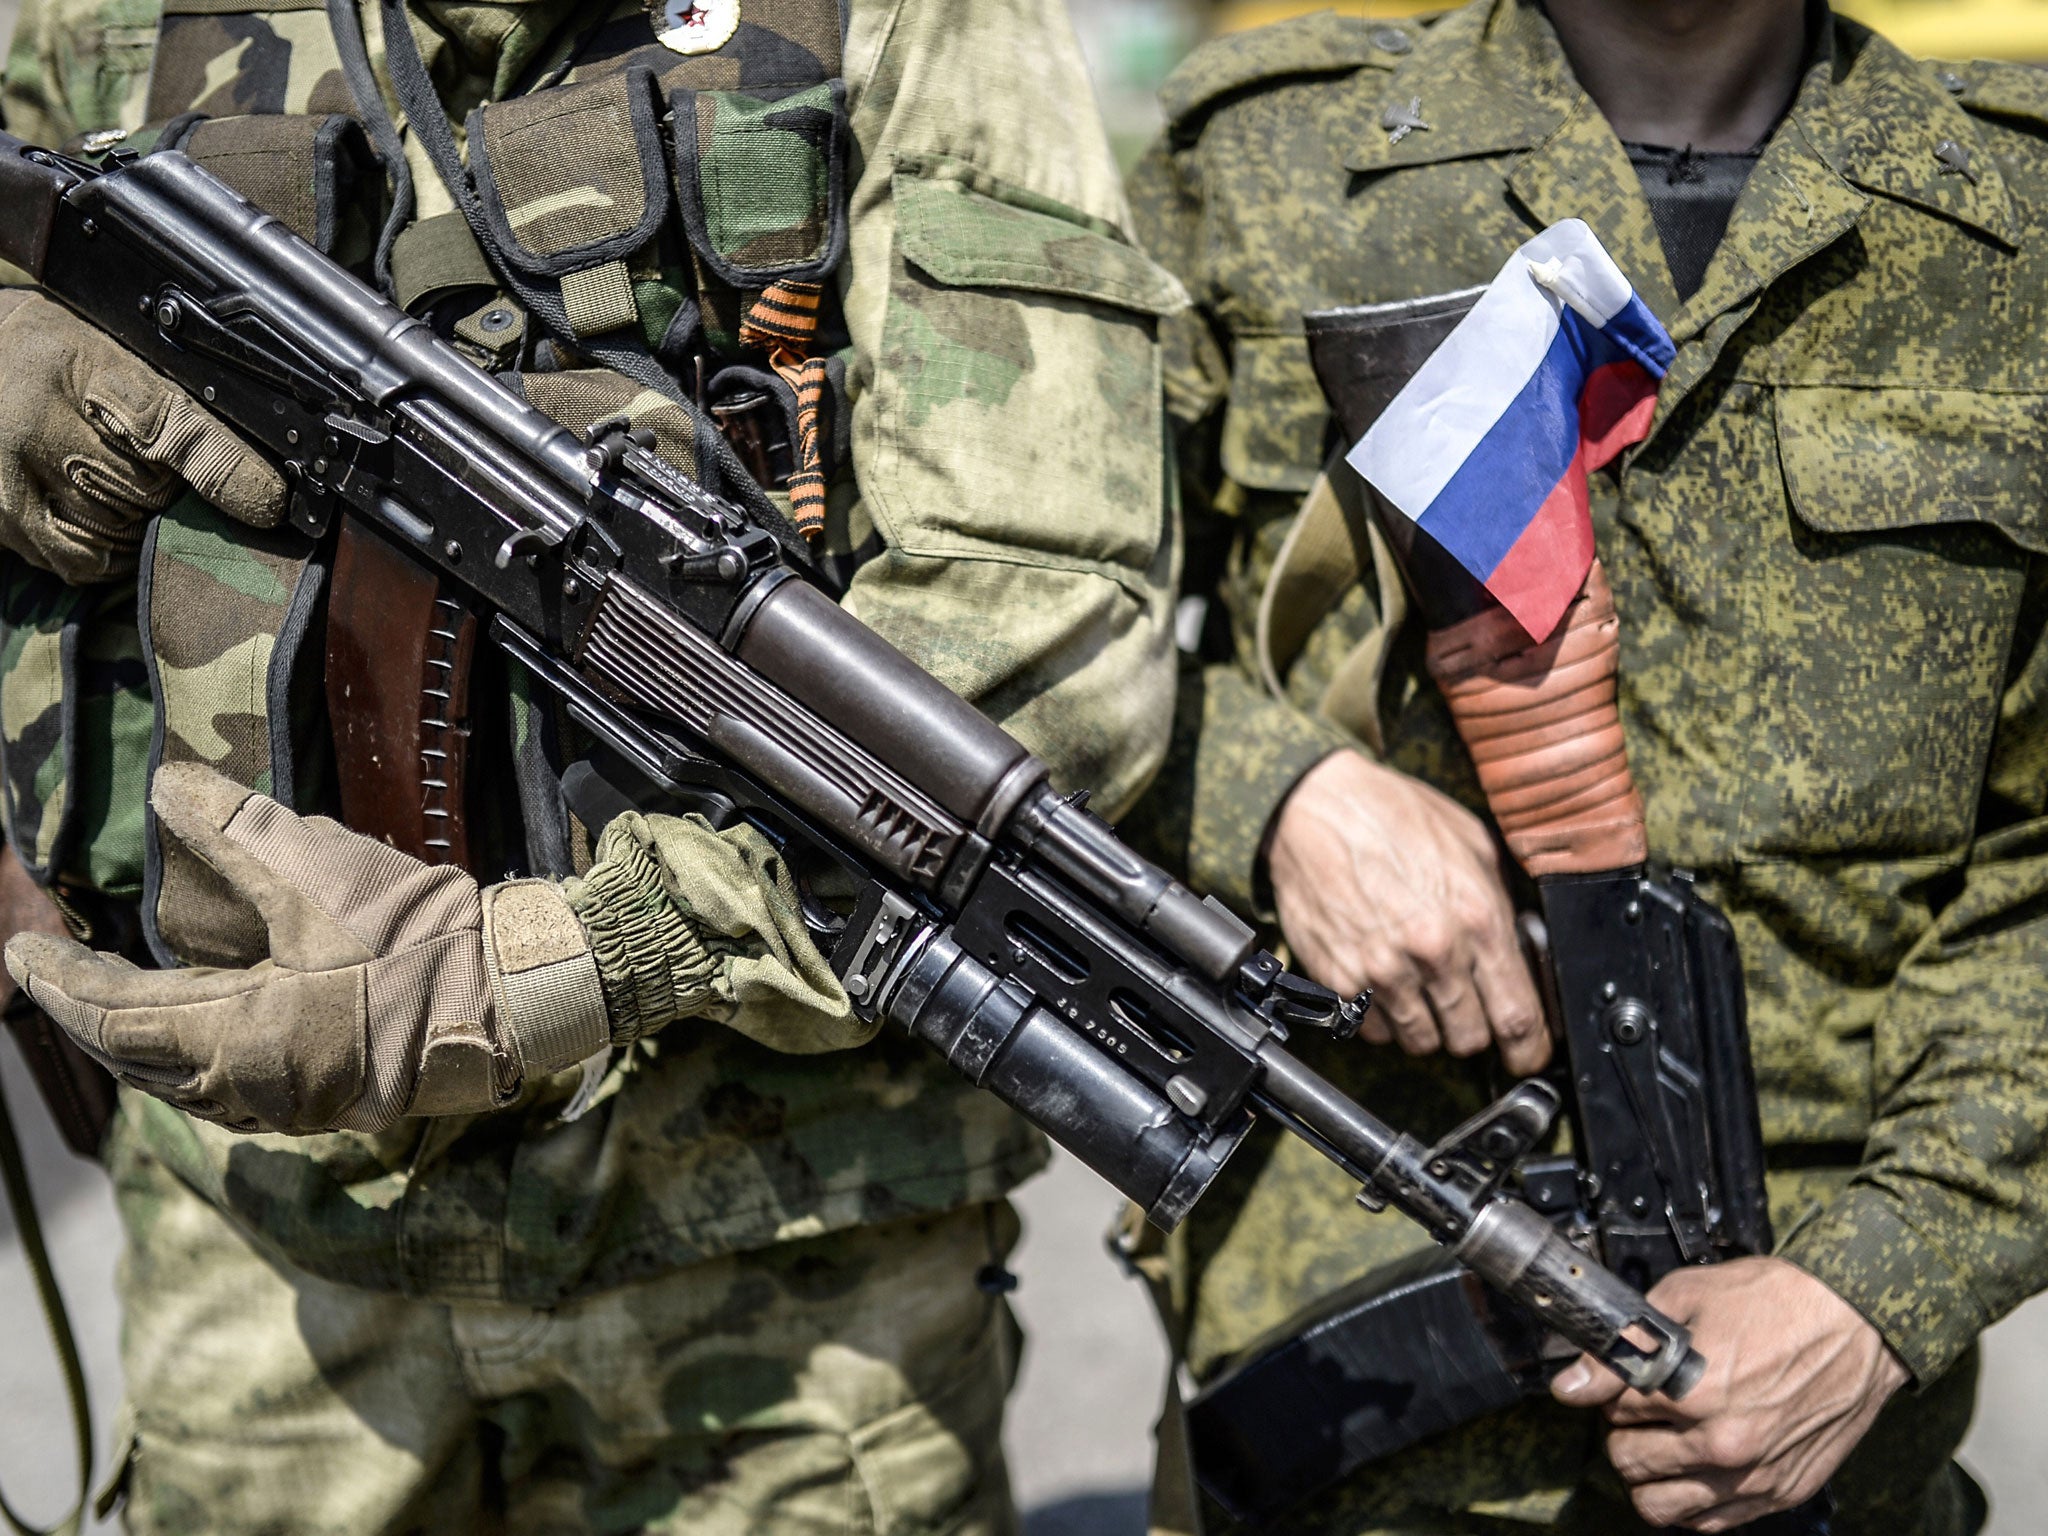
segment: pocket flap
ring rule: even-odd
[[[699,257],[722,279],[742,289],[764,288],[777,281],[818,281],[838,264],[847,236],[845,173],[847,126],[843,83],[832,81],[794,91],[677,91],[671,99],[677,182],[684,222]]]
[[[1959,523],[1990,524],[2027,551],[2048,554],[2048,492],[2040,449],[2048,396],[1958,390],[1800,386],[1777,390],[1775,408],[1780,458],[1792,507],[1802,522],[1825,533],[1871,533]]]
[[[382,176],[373,169],[379,162],[360,125],[347,115],[282,115],[261,114],[223,118],[187,117],[171,125],[158,147],[184,153],[326,254],[335,253],[351,203],[361,188],[382,195]],[[365,196],[361,215],[368,230],[372,200]]]
[[[1179,282],[1140,250],[1061,217],[1012,205],[975,191],[960,182],[901,173],[894,180],[899,246],[906,258],[934,280],[952,286],[1009,288],[1105,302],[1157,316],[1175,314],[1190,302]]]
[[[659,96],[652,71],[637,65],[619,73],[481,107],[468,119],[471,168],[490,228],[505,256],[529,275],[558,278],[625,259],[653,239],[667,213],[669,183],[659,124]]]

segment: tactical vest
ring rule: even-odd
[[[838,302],[828,282],[847,243],[847,134],[840,0],[749,0],[729,37],[706,35],[730,19],[730,7],[670,2],[666,45],[638,4],[593,17],[570,6],[515,88],[467,113],[465,174],[444,121],[411,114],[421,145],[410,170],[368,71],[362,36],[335,33],[319,0],[270,0],[239,15],[221,0],[168,0],[160,24],[144,130],[76,147],[182,151],[359,272],[573,431],[621,414],[654,433],[672,463],[772,520],[794,509],[814,529],[832,511],[825,563],[850,575],[844,510],[852,501]],[[205,865],[160,834],[146,811],[147,778],[162,761],[202,761],[302,812],[339,812],[334,749],[367,688],[409,689],[428,725],[417,854],[488,873],[571,874],[587,857],[588,836],[563,802],[559,770],[578,750],[571,726],[513,665],[482,667],[466,692],[460,675],[480,650],[458,611],[442,611],[434,594],[349,586],[351,557],[289,530],[255,533],[187,496],[149,526],[136,585],[77,591],[12,561],[0,588],[0,718],[7,744],[0,796],[10,834],[41,884],[141,902],[142,929],[159,963],[242,964],[267,951],[261,931]],[[492,793],[473,797],[467,849],[434,835],[460,787],[441,787],[473,741]],[[455,50],[430,37],[427,61],[395,39],[389,64],[400,98],[446,85]],[[422,640],[370,654],[348,632],[351,618],[370,626],[416,606]],[[431,185],[436,135],[451,186]],[[414,201],[443,211],[411,219]]]

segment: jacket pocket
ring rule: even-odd
[[[2048,397],[1990,395],[1966,391],[1800,387],[1775,392],[1775,425],[1789,511],[1790,559],[1762,566],[1759,777],[1750,797],[1749,827],[1757,853],[1910,857],[1951,853],[1968,843],[2001,702],[2008,656],[2031,555],[2048,551],[2048,467],[2038,447]]]
[[[683,218],[693,249],[715,275],[741,289],[763,288],[776,281],[820,282],[838,263],[848,234],[845,177],[847,126],[843,83],[831,80],[802,90],[746,92],[677,91],[671,99],[676,178]]]
[[[875,473],[863,479],[874,511],[891,542],[911,553],[1011,558],[1038,551],[1057,564],[1112,567],[1118,581],[1148,568],[1162,533],[1165,449],[1156,324],[1187,303],[1179,283],[1136,248],[1030,194],[997,186],[960,165],[931,174],[900,170],[892,183],[897,233],[870,418]]]
[[[472,174],[492,239],[504,260],[532,283],[558,284],[569,325],[578,338],[602,335],[639,324],[640,315],[628,263],[653,241],[669,213],[670,183],[660,129],[661,104],[652,71],[637,65],[617,74],[488,105],[470,114],[468,131]],[[580,147],[573,156],[562,153],[565,143]]]

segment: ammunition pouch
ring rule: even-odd
[[[368,252],[377,227],[384,195],[381,165],[360,125],[347,115],[254,115],[210,119],[194,112],[170,121],[157,138],[156,149],[182,152],[277,218],[321,251],[345,261]]]
[[[470,169],[493,244],[523,279],[557,291],[576,339],[593,337],[637,325],[640,319],[630,262],[640,258],[668,217],[671,196],[659,125],[660,105],[653,71],[638,65],[617,73],[482,107],[469,117]]]
[[[819,282],[835,268],[845,249],[848,213],[845,180],[847,125],[843,82],[834,80],[798,89],[751,92],[676,91],[671,99],[676,175],[684,224],[697,259],[720,279],[740,290],[760,290],[777,281]]]
[[[332,551],[289,528],[261,531],[242,526],[188,494],[153,522],[143,548],[139,603],[154,713],[145,785],[165,762],[201,762],[295,810],[322,809],[331,749],[324,727],[319,626]],[[207,864],[167,834],[146,811],[142,922],[149,949],[161,964],[247,965],[269,954],[265,925]]]

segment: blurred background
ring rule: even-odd
[[[1030,1337],[1008,1431],[1011,1468],[1029,1536],[1142,1536],[1152,1423],[1158,1414],[1166,1355],[1148,1304],[1109,1260],[1103,1238],[1117,1207],[1109,1190],[1076,1163],[1065,1159],[1021,1193],[1026,1235],[1015,1264],[1023,1280],[1015,1300]],[[1176,63],[1204,38],[1320,9],[1398,21],[1444,8],[1408,0],[1342,0],[1331,6],[1288,0],[1068,0],[1118,153],[1128,165],[1160,125],[1155,91]],[[121,1239],[104,1175],[63,1151],[27,1081],[11,1040],[0,1030],[0,1076],[25,1139],[49,1243],[71,1304],[93,1390],[102,1466],[119,1391],[118,1343],[111,1282]],[[1963,1458],[1992,1494],[1991,1536],[2040,1536],[2048,1519],[2048,1300],[2024,1308],[1988,1336],[1982,1406]],[[0,1207],[0,1485],[23,1515],[47,1521],[63,1507],[73,1478],[68,1417],[11,1219]],[[1996,57],[2048,64],[2048,0],[1838,0],[1837,8],[1867,21],[1916,54],[1949,59]],[[0,37],[11,33],[16,0],[0,0]]]

